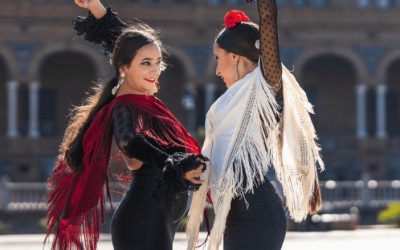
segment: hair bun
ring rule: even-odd
[[[231,10],[225,14],[224,19],[225,27],[228,29],[236,27],[239,23],[244,22],[250,22],[250,18],[242,11],[238,10]]]

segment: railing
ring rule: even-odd
[[[47,208],[46,202],[47,200],[47,194],[46,183],[28,183],[10,182],[5,179],[0,179],[0,211],[13,212],[45,211]],[[122,196],[121,192],[122,188],[118,188],[118,185],[111,185],[113,192],[111,193],[112,207],[116,208],[119,203]],[[107,201],[106,206],[106,210],[111,210],[111,205]]]
[[[344,209],[354,207],[363,207],[378,208],[383,207],[392,202],[400,201],[400,180],[388,181],[378,181],[371,180],[367,181],[329,181],[321,182],[321,191],[323,199],[323,210],[330,211],[336,209]],[[9,212],[22,211],[44,211],[46,208],[46,183],[15,183],[4,180],[0,180],[0,210]],[[117,206],[122,196],[119,192],[113,192],[112,197],[113,208]],[[108,204],[107,209],[111,208]]]
[[[9,182],[3,179],[0,184],[0,209],[7,211],[27,211],[44,210],[46,207],[46,194],[45,190],[46,184],[44,183],[19,183]]]
[[[373,180],[363,181],[331,181],[321,182],[321,190],[323,201],[323,206],[324,210],[331,210],[340,208],[361,207],[369,207],[376,208],[383,207],[392,202],[400,202],[400,180],[386,181],[377,181]]]

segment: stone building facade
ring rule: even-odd
[[[313,118],[319,135],[327,171],[321,175],[321,179],[354,180],[363,178],[386,179],[400,179],[400,32],[400,0],[279,0],[279,33],[281,57],[286,66],[291,69],[302,84],[315,108],[316,114]],[[92,84],[101,80],[105,81],[114,74],[107,59],[96,46],[78,39],[71,27],[71,19],[77,15],[87,15],[84,11],[73,5],[73,1],[61,0],[0,0],[0,174],[7,175],[14,181],[44,181],[49,174],[57,156],[58,148],[72,105],[79,105]],[[235,8],[245,10],[253,20],[257,21],[256,7],[241,0],[114,0],[104,2],[111,5],[126,20],[140,19],[159,30],[169,53],[167,60],[169,66],[162,76],[160,97],[189,129],[201,138],[205,112],[210,105],[224,90],[223,84],[215,75],[215,64],[211,50],[214,37],[222,26],[223,15],[228,9]]]

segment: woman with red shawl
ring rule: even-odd
[[[75,20],[75,27],[87,40],[103,44],[105,49],[112,53],[111,59],[116,75],[105,84],[95,88],[84,104],[74,110],[60,147],[59,160],[49,180],[48,234],[55,232],[51,249],[96,249],[100,227],[104,220],[105,198],[104,189],[110,199],[108,184],[108,169],[113,136],[119,149],[123,154],[132,176],[130,187],[115,213],[112,220],[111,231],[114,249],[126,249],[171,250],[178,221],[184,214],[188,198],[188,191],[198,189],[203,182],[199,178],[205,167],[206,158],[200,155],[200,147],[162,102],[152,95],[157,91],[158,78],[164,66],[162,60],[162,45],[154,30],[145,25],[126,25],[117,18],[110,15],[111,23],[120,23],[115,29],[108,27],[105,33],[96,22],[92,15],[88,18]],[[98,1],[76,0],[77,4],[88,9],[95,4],[102,4]]]

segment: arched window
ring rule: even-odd
[[[39,69],[40,92],[39,103],[39,128],[41,136],[58,136],[62,135],[67,124],[69,111],[75,105],[80,105],[85,94],[96,79],[96,70],[94,65],[90,58],[78,52],[72,51],[61,51],[50,55],[44,59]]]
[[[334,55],[323,55],[312,58],[308,61],[303,68],[301,82],[308,93],[310,100],[315,107],[314,123],[318,132],[321,136],[354,136],[355,128],[355,94],[356,74],[355,69],[349,61],[341,57]]]
[[[386,80],[388,87],[388,91],[386,95],[386,99],[387,121],[386,119],[387,132],[389,136],[400,136],[400,59],[393,62],[389,67],[387,71],[387,75]]]
[[[356,71],[352,64],[346,59],[336,55],[327,54],[314,57],[307,61],[302,68],[301,77],[298,78],[306,91],[310,101],[314,106],[315,113],[312,117],[319,139],[322,149],[322,154],[326,165],[329,170],[321,176],[323,178],[333,178],[339,180],[352,179],[359,169],[355,169],[358,164],[353,164],[357,158],[353,149],[355,149],[356,113],[355,87],[356,85]],[[347,170],[348,174],[344,174]]]
[[[162,72],[159,80],[160,84],[160,91],[156,94],[166,105],[171,111],[180,121],[182,123],[186,125],[186,120],[187,112],[184,108],[182,104],[182,96],[186,82],[186,73],[183,66],[181,61],[177,58],[171,55],[166,58],[167,68],[164,72]]]
[[[6,134],[7,124],[7,91],[7,84],[6,86],[9,76],[8,69],[6,63],[6,62],[0,55],[0,136],[2,137]]]

